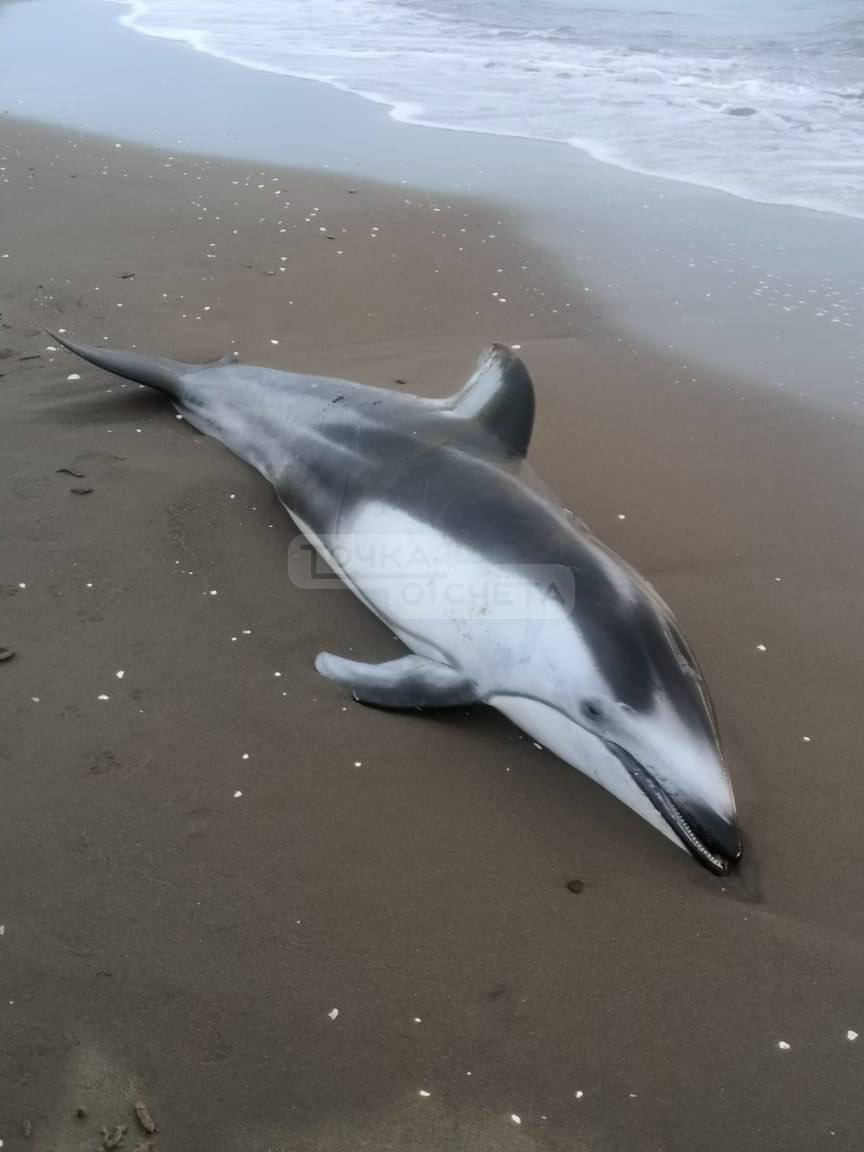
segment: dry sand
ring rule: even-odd
[[[0,131],[0,644],[18,653],[0,667],[0,1136],[6,1149],[84,1152],[127,1123],[126,1148],[138,1146],[134,1102],[146,1101],[160,1130],[153,1150],[352,1152],[548,1149],[557,1152],[753,1152],[859,1148],[862,1127],[864,880],[860,562],[863,551],[861,430],[696,370],[698,388],[615,333],[485,206],[331,178],[153,153],[3,119]],[[246,360],[442,394],[460,385],[481,345],[493,338],[521,344],[539,393],[532,462],[563,499],[654,582],[676,610],[708,673],[725,737],[747,844],[743,871],[725,883],[712,878],[624,808],[487,711],[418,717],[363,710],[313,672],[320,648],[373,659],[397,650],[392,638],[347,592],[299,591],[286,578],[290,524],[265,483],[218,445],[190,432],[159,399],[51,350],[44,328],[195,361],[235,350]]]

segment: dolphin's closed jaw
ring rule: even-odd
[[[653,774],[620,745],[607,740],[607,746],[620,761],[630,775],[695,859],[716,875],[726,875],[734,863],[740,859],[742,852],[741,836],[735,822],[700,803],[686,804],[679,799],[674,801]]]

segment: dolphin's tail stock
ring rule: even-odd
[[[151,387],[177,400],[181,399],[183,375],[195,369],[197,365],[188,365],[161,357],[150,357],[134,352],[120,351],[92,346],[70,340],[50,332],[52,338],[79,357],[100,368],[132,381]]]

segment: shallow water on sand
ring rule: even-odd
[[[258,69],[322,80],[390,106],[395,118],[450,128],[565,142],[621,167],[727,191],[750,199],[864,216],[864,166],[859,155],[864,137],[864,99],[860,63],[864,39],[864,18],[857,0],[804,0],[783,4],[773,0],[678,0],[660,5],[650,0],[544,0],[530,4],[509,0],[262,0],[251,6],[243,0],[119,0],[129,8],[125,21],[140,32],[185,42],[196,49]]]

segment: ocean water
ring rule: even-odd
[[[116,0],[127,8],[122,20],[142,33],[186,42],[196,49],[254,68],[323,81],[387,105],[397,119],[459,130],[538,138],[566,143],[620,167],[720,189],[746,198],[864,217],[864,3],[860,0],[617,0],[610,4],[589,0]]]

